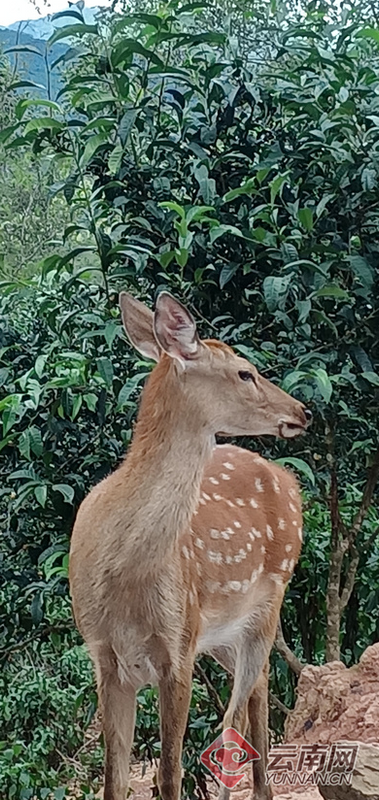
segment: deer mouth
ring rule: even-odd
[[[285,439],[294,438],[304,433],[306,429],[306,425],[304,425],[299,422],[290,422],[282,420],[278,424],[279,434],[280,438]]]

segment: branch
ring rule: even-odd
[[[379,478],[379,447],[378,445],[372,465],[369,469],[366,483],[363,494],[361,505],[354,519],[348,535],[350,542],[353,542],[360,530],[369,508],[372,502],[373,495]]]
[[[290,709],[284,704],[270,691],[269,694],[269,699],[272,704],[282,712],[287,715],[289,715],[292,713],[291,709]]]
[[[210,698],[212,698],[218,710],[223,717],[225,713],[225,709],[221,700],[218,694],[214,688],[211,682],[203,669],[197,662],[195,665],[195,672],[202,682],[206,685]]]
[[[275,646],[277,650],[293,671],[295,674],[300,675],[303,669],[306,665],[301,663],[297,657],[291,650],[285,641],[280,619],[278,622],[275,642]]]
[[[352,544],[352,558],[349,565],[345,580],[345,584],[341,594],[340,601],[340,615],[344,611],[349,601],[354,587],[356,575],[360,557],[358,552]]]
[[[0,661],[6,660],[11,653],[23,649],[38,638],[42,638],[55,632],[65,633],[73,632],[75,629],[74,624],[68,620],[66,623],[47,626],[43,628],[38,628],[27,638],[8,647],[0,650]]]

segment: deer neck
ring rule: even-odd
[[[140,411],[130,451],[124,465],[127,472],[127,505],[129,524],[128,547],[128,562],[136,563],[139,572],[142,564],[149,563],[149,570],[162,566],[181,534],[189,528],[200,497],[200,487],[205,466],[214,445],[214,438],[199,414],[199,410],[191,407],[185,388],[185,376],[180,376],[169,357],[162,359],[153,372],[143,392]]]

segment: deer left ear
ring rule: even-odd
[[[185,361],[196,358],[199,348],[200,341],[197,333],[196,324],[190,312],[179,302],[167,292],[163,292],[158,296],[154,318],[154,331],[156,339],[162,349],[170,356],[179,360],[184,367]]]

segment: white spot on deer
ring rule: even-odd
[[[195,546],[200,549],[204,549],[204,541],[198,537],[197,537],[195,541]]]
[[[189,600],[191,605],[194,605],[195,600],[195,596],[191,589],[190,591],[189,589]]]
[[[262,561],[258,568],[258,573],[261,574],[264,572],[264,565]]]
[[[182,548],[182,553],[185,558],[188,559],[190,558],[190,553],[187,547],[184,545]]]
[[[274,582],[280,586],[283,586],[284,580],[283,582],[283,578],[280,574],[276,573],[270,573],[269,576]]]
[[[220,535],[218,530],[216,529],[210,529],[210,534],[211,538],[216,539],[218,539]]]
[[[214,485],[219,485],[219,481],[214,477],[209,477],[209,481]]]
[[[220,538],[224,539],[225,540],[229,540],[230,538],[230,534],[225,530],[220,532]]]
[[[262,535],[260,531],[254,527],[252,527],[250,531],[248,533],[249,537],[254,541],[255,538],[262,538]]]
[[[274,533],[270,525],[267,525],[266,528],[267,537],[271,542],[274,538]]]
[[[205,499],[202,497],[200,497],[199,502],[200,504],[205,505],[206,503]]]
[[[203,492],[202,493],[202,497],[203,497],[205,501],[207,501],[211,500],[211,498],[207,493]]]
[[[217,494],[218,493],[213,493],[213,495],[212,495],[214,500],[217,501],[223,500],[222,499],[221,495]]]
[[[212,563],[216,563],[217,565],[221,565],[223,562],[223,557],[221,552],[209,551],[207,553],[208,558]]]
[[[230,565],[231,564],[233,563],[233,557],[229,554],[230,555],[226,555],[225,559],[225,563]]]
[[[234,502],[228,499],[227,498],[226,502],[228,506],[234,508],[235,506]]]
[[[282,571],[286,571],[288,569],[288,565],[289,563],[288,559],[284,559],[281,564],[280,568]]]
[[[262,482],[260,478],[256,478],[255,481],[255,487],[258,493],[259,492],[264,492],[264,488]]]
[[[298,526],[298,520],[293,520],[292,523],[294,527]]]
[[[224,481],[230,480],[230,476],[225,473],[221,473],[221,476],[222,480],[226,480]]]
[[[292,548],[292,545],[290,544],[286,544],[285,546],[285,550],[287,553],[291,552]]]
[[[241,582],[239,581],[229,581],[228,584],[231,590],[235,592],[241,591]]]
[[[261,549],[261,552],[264,556],[266,553],[266,549],[264,545],[262,545],[260,549]]]
[[[289,490],[289,496],[293,498],[296,498],[298,493],[297,492],[292,486]]]
[[[221,584],[220,582],[210,581],[206,581],[206,587],[209,591],[209,592],[213,594],[221,588]]]
[[[298,536],[301,542],[302,542],[303,538],[302,529],[301,527],[298,527]]]
[[[293,572],[295,565],[295,559],[291,559],[289,562],[288,566],[288,570],[291,574]]]
[[[243,499],[241,498],[236,498],[236,504],[241,507],[244,507],[245,505],[245,503]]]
[[[256,582],[259,576],[258,570],[254,570],[251,574],[250,579],[250,583],[253,584]]]
[[[273,480],[273,488],[276,493],[280,493],[280,485],[277,479],[275,477]]]
[[[247,552],[251,552],[252,548],[252,544],[249,542],[247,542],[246,546]]]
[[[242,581],[242,583],[241,587],[242,593],[246,593],[249,589],[250,585],[250,581],[247,579],[246,579]]]
[[[230,535],[234,535],[235,533],[235,531],[230,527],[228,527],[225,529],[228,534]]]
[[[298,509],[296,507],[291,501],[289,504],[289,509],[294,513],[296,513]]]
[[[250,501],[250,505],[254,508],[258,508],[258,504],[256,500],[253,498],[251,498]]]
[[[196,562],[196,567],[198,575],[201,576],[202,572],[200,563],[198,562]]]
[[[278,523],[278,528],[281,530],[285,530],[286,524],[285,525],[285,520],[283,518],[279,518]]]
[[[235,466],[230,462],[224,462],[223,465],[226,469],[231,470],[229,471],[235,470]]]
[[[240,529],[241,527],[241,523],[238,521],[234,521],[234,523],[233,523],[235,527],[235,528]]]

